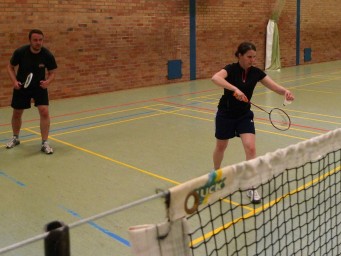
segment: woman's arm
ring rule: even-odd
[[[225,80],[225,79],[228,75],[227,71],[224,69],[223,69],[214,74],[211,80],[217,85],[225,89],[232,91],[237,99],[247,101],[245,94],[236,87],[230,83]]]
[[[273,81],[268,75],[264,77],[260,82],[269,89],[281,95],[284,95],[286,100],[291,101],[293,101],[295,97],[294,96],[291,91],[285,88],[278,84],[274,81]]]

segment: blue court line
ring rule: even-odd
[[[144,112],[135,114],[127,115],[119,117],[111,118],[93,122],[89,122],[84,124],[79,125],[67,126],[61,128],[51,129],[50,132],[51,134],[55,132],[60,131],[77,128],[89,126],[110,121],[115,121],[120,120],[125,118],[129,118],[141,115],[149,114],[157,111],[146,111]],[[21,138],[27,138],[34,137],[37,135],[33,134],[29,134],[21,136]],[[2,139],[0,142],[9,140],[7,139]]]
[[[115,121],[140,116],[146,115],[159,112],[160,110],[165,111],[175,109],[177,108],[170,106],[166,106],[168,107],[164,107],[159,110],[152,110],[141,112],[139,113],[126,115],[118,117],[110,118],[98,121],[90,122],[83,124],[79,125],[67,126],[61,128],[51,129],[50,131],[51,133],[59,131],[63,131],[65,130],[83,127],[95,125],[102,123],[104,123],[110,121]],[[186,106],[201,104],[197,102],[191,102],[190,104],[186,104]]]
[[[17,185],[21,187],[26,187],[26,184],[23,183],[10,176],[4,172],[2,171],[0,171],[0,176],[2,176],[9,180],[13,182]]]
[[[159,112],[160,110],[165,111],[173,109],[176,109],[176,107],[169,106],[167,107],[162,108],[159,110],[154,110],[146,111],[134,114],[126,115],[118,117],[106,119],[98,121],[85,123],[86,124],[77,125],[67,126],[60,128],[51,129],[50,132],[51,136],[54,132],[63,131],[77,128],[90,126],[110,121],[115,121],[133,117],[146,115]],[[21,138],[27,139],[29,138],[36,137],[36,134],[27,134],[20,137]],[[200,102],[192,102],[188,104],[184,104],[184,106],[190,106],[200,104]],[[4,142],[8,141],[8,137],[7,139],[0,139],[0,142]]]
[[[88,224],[106,235],[124,245],[128,247],[130,247],[131,246],[129,241],[108,230],[100,226],[94,222],[93,221],[89,221]],[[62,206],[60,207],[65,210],[73,216],[76,217],[80,219],[81,217],[79,214],[72,210],[66,208]]]
[[[119,117],[111,118],[93,122],[89,122],[84,124],[79,125],[67,126],[61,128],[51,129],[50,132],[51,135],[55,132],[68,130],[71,129],[77,128],[90,126],[110,121],[115,121],[133,117],[145,115],[158,112],[158,110],[149,110],[151,111],[146,111],[139,113],[121,116]],[[34,134],[29,134],[21,136],[21,138],[29,138],[37,136]],[[166,107],[161,110],[165,110],[174,109],[174,107]],[[0,142],[4,142],[8,140],[8,138],[6,139],[1,139]],[[193,105],[193,103],[192,103],[188,105]]]
[[[111,121],[115,121],[138,116],[149,114],[157,112],[158,111],[147,111],[139,113],[127,115],[113,118],[106,119],[98,121],[90,122],[83,124],[79,125],[67,126],[60,128],[53,129],[49,132],[55,132],[60,131],[77,128],[89,126],[95,125],[106,122]]]
[[[118,117],[104,119],[104,120],[97,121],[85,123],[85,124],[69,126],[66,126],[62,128],[51,129],[50,132],[54,132],[64,130],[70,129],[83,127],[87,126],[96,125],[100,123],[102,123],[110,121],[115,121],[140,116],[146,115],[159,112],[160,110],[162,111],[166,111],[170,110],[177,109],[177,107],[170,106],[166,106],[157,110],[150,110],[134,114],[131,114]],[[188,104],[183,104],[183,106],[190,106],[199,104],[202,102],[191,102]],[[148,106],[145,107],[148,108]]]

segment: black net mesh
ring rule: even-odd
[[[285,170],[265,183],[256,188],[262,198],[261,204],[252,204],[246,195],[246,191],[239,190],[204,207],[188,217],[191,229],[190,240],[191,255],[205,256],[220,255],[270,255],[341,255],[341,193],[341,149],[329,153],[303,165],[295,168]]]

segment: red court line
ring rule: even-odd
[[[279,78],[282,79],[301,77],[305,78],[310,76],[319,75],[321,74],[326,75],[325,71],[326,72],[330,72],[339,71],[339,69],[335,68],[327,68],[326,70],[314,72],[314,73],[303,74],[293,75],[284,75]],[[320,63],[314,63],[317,64],[322,64]],[[290,68],[289,66],[288,68]],[[291,80],[290,82],[292,82]],[[285,83],[284,81],[283,83]]]
[[[191,109],[195,109],[199,110],[208,111],[215,113],[217,111],[212,109],[199,107],[185,105],[183,104],[174,103],[160,100],[154,100],[161,103],[162,103],[176,106]],[[301,125],[292,123],[291,126],[313,130],[315,130],[323,132],[329,132],[330,130],[319,128],[308,126]],[[269,119],[265,118],[259,118],[255,117],[256,120],[269,121]]]
[[[54,116],[50,119],[55,118],[75,115],[83,113],[92,112],[100,110],[132,105],[140,103],[147,103],[153,101],[166,104],[189,109],[194,109],[198,110],[207,111],[214,113],[216,112],[216,109],[205,108],[201,107],[192,106],[165,101],[162,99],[167,99],[177,97],[196,94],[218,90],[220,90],[219,88],[217,89],[213,89],[196,92],[187,93],[164,97],[159,98],[155,98],[147,100],[131,102],[122,104],[98,108],[75,112]],[[306,126],[292,123],[292,126],[307,129],[319,131],[324,132],[329,132],[330,130],[314,127],[310,126]],[[27,123],[37,121],[39,121],[39,119],[32,119],[24,122],[22,123]],[[268,119],[255,117],[256,120],[268,121]],[[11,124],[9,123],[7,124],[0,124],[0,126],[10,126]]]
[[[155,101],[174,97],[178,97],[182,96],[191,95],[207,92],[219,90],[221,90],[221,88],[213,88],[215,89],[206,90],[195,92],[188,93],[175,95],[164,97],[151,99],[132,102],[123,104],[110,106],[99,108],[92,109],[75,112],[73,112],[61,115],[51,116],[51,119],[56,118],[75,115],[84,113],[93,112],[106,109],[115,108],[119,107],[132,105],[140,103],[146,103],[151,101]],[[284,76],[280,78],[283,78],[306,77],[312,75],[321,74],[325,74],[326,71],[330,72],[333,71],[337,71],[339,70],[334,68],[332,69],[327,69],[323,71],[312,73],[306,74],[302,74],[290,76]],[[23,123],[27,123],[39,121],[38,117],[34,119],[23,121]],[[9,126],[12,124],[10,123],[6,123],[4,124],[0,124],[0,127],[5,126]],[[311,128],[309,129],[315,129],[323,131],[328,131],[330,130],[321,129],[310,127]],[[303,128],[309,128],[304,126],[300,126]]]
[[[63,114],[61,115],[51,116],[51,119],[62,117],[70,116],[85,113],[94,112],[96,111],[120,107],[133,105],[141,103],[146,103],[159,100],[172,98],[175,97],[179,97],[183,96],[192,95],[209,92],[217,90],[219,90],[219,88],[216,88],[212,89],[195,92],[193,92],[175,95],[168,96],[164,97],[148,99],[149,100],[143,100],[126,103],[98,108],[91,109]],[[36,119],[32,119],[23,121],[23,123],[25,123],[36,122],[40,120],[39,118],[34,118]],[[7,123],[3,124],[0,124],[0,127],[5,126],[11,126],[11,123]]]
[[[187,105],[183,104],[175,103],[167,101],[160,100],[158,99],[153,100],[160,103],[162,103],[175,106],[180,107],[191,109],[201,110],[205,111],[216,112],[216,110],[214,109],[199,107]]]

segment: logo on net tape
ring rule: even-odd
[[[190,192],[186,197],[184,207],[187,214],[191,214],[195,212],[198,208],[198,206],[202,204],[207,203],[210,196],[211,195],[216,192],[224,188],[225,186],[225,181],[226,177],[222,178],[222,171],[223,170],[219,169],[208,174],[208,180],[206,184]]]

